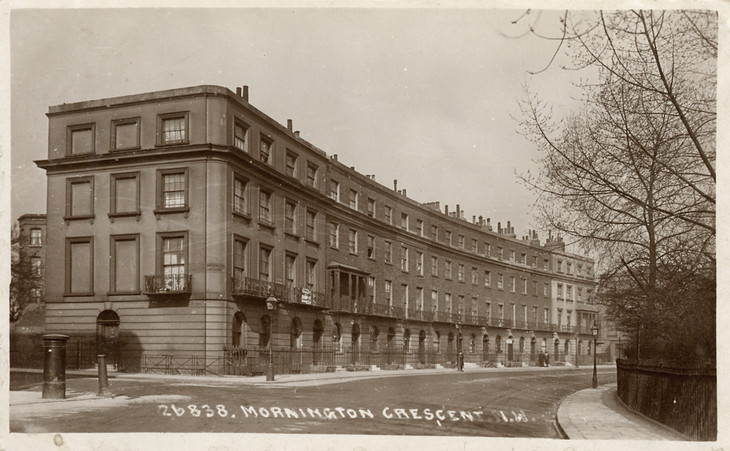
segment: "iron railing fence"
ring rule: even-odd
[[[276,374],[311,373],[340,370],[368,370],[374,367],[382,369],[425,368],[437,366],[454,367],[458,358],[455,343],[439,350],[426,346],[422,346],[416,341],[407,346],[393,346],[365,345],[357,347],[345,347],[332,344],[301,348],[227,347],[221,354],[205,359],[200,355],[178,354],[167,353],[163,354],[141,353],[139,369],[143,373],[200,375],[212,374],[221,375],[253,376],[265,374],[270,360]],[[505,348],[498,351],[484,351],[476,349],[462,349],[465,363],[471,363],[482,366],[535,366],[539,364],[539,352],[510,352]],[[563,364],[568,360],[572,365],[571,355],[565,355],[562,351],[557,354],[550,352],[549,357],[549,365]]]
[[[622,359],[617,359],[617,368],[618,396],[627,406],[683,434],[693,440],[714,441],[717,436],[717,383],[715,362],[649,361],[643,360],[639,362]]]

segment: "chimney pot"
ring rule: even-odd
[[[300,136],[300,132],[301,131],[297,130],[295,131],[294,132],[295,135],[298,139]]]
[[[293,129],[293,123],[292,119],[287,119],[287,127],[289,131],[292,131]]]
[[[397,183],[398,183],[397,179],[394,179],[393,183],[394,189],[394,191],[397,191]]]
[[[449,216],[448,215],[449,213],[449,209],[448,205],[445,205],[445,215]]]
[[[407,195],[406,190],[407,189],[403,189],[402,192],[403,196],[406,196]]]
[[[460,206],[458,203],[456,206],[456,217],[459,218],[460,216]]]
[[[242,93],[242,89],[241,87],[237,87],[236,90],[236,95],[240,97]]]
[[[243,98],[247,103],[249,100],[249,89],[248,85],[244,85],[242,88],[242,94]]]

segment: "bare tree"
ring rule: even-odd
[[[622,328],[652,337],[654,343],[663,342],[673,348],[677,314],[696,299],[677,299],[677,293],[688,295],[693,289],[707,300],[707,293],[714,293],[715,265],[715,164],[717,16],[709,12],[686,12],[622,11],[570,14],[562,16],[559,48],[566,47],[575,68],[592,68],[596,79],[581,86],[584,100],[581,110],[558,122],[552,119],[549,108],[537,96],[529,94],[522,105],[524,131],[541,150],[540,173],[523,177],[524,182],[541,194],[540,214],[545,225],[577,238],[587,247],[599,252],[605,272],[602,278],[602,299],[614,321]],[[701,354],[714,353],[714,342],[702,349]]]

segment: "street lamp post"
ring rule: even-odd
[[[457,371],[462,373],[463,369],[462,338],[462,334],[460,329],[460,325],[458,323],[455,325],[457,332],[457,338],[456,336],[457,343]]]
[[[591,329],[594,341],[593,351],[594,357],[593,373],[592,382],[592,388],[598,388],[597,373],[597,362],[596,358],[597,350],[596,345],[597,347],[597,339],[599,328],[597,324],[594,319],[594,323]]]
[[[268,310],[272,311],[272,313],[269,327],[268,352],[268,359],[266,377],[266,381],[274,381],[274,370],[273,359],[272,346],[274,326],[274,319],[279,301],[275,297],[271,296],[266,299],[266,305]]]

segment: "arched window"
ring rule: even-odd
[[[524,353],[524,337],[520,337],[519,344],[519,351],[520,353]]]
[[[246,319],[244,314],[239,311],[234,314],[232,321],[232,330],[231,342],[232,346],[236,347],[240,347],[245,345],[245,333],[246,329],[245,327]]]
[[[495,339],[496,350],[497,354],[501,353],[502,351],[502,347],[501,336],[499,335],[497,335]]]
[[[470,336],[469,351],[471,353],[475,353],[476,351],[476,338],[475,334],[471,334]]]
[[[483,358],[485,361],[488,357],[489,351],[489,338],[488,334],[484,334],[482,339],[483,345]]]
[[[292,319],[290,335],[290,349],[301,349],[303,344],[302,341],[302,334],[303,330],[301,320],[297,317]]]
[[[106,355],[106,361],[118,369],[121,365],[121,354],[119,349],[120,345],[119,336],[119,329],[120,319],[117,313],[111,310],[105,310],[98,315],[96,323],[97,327],[96,334],[96,340],[97,354],[102,354]]]
[[[359,324],[355,323],[352,327],[351,334],[351,344],[354,348],[358,348],[360,345],[360,329]]]
[[[321,320],[315,320],[313,324],[313,329],[312,327],[313,334],[312,336],[313,346],[317,348],[321,346],[321,340],[324,330]]]
[[[434,343],[434,348],[437,353],[440,353],[441,351],[440,338],[441,337],[440,332],[436,331],[435,330]]]
[[[404,345],[404,349],[406,352],[410,351],[410,330],[405,328],[403,340]]]
[[[388,330],[387,335],[387,346],[390,350],[394,345],[395,331],[391,326]]]
[[[342,351],[341,327],[339,323],[335,323],[334,325],[333,336],[333,343],[335,347],[336,351]]]
[[[370,328],[370,342],[371,350],[376,351],[379,349],[379,328],[371,325]]]

